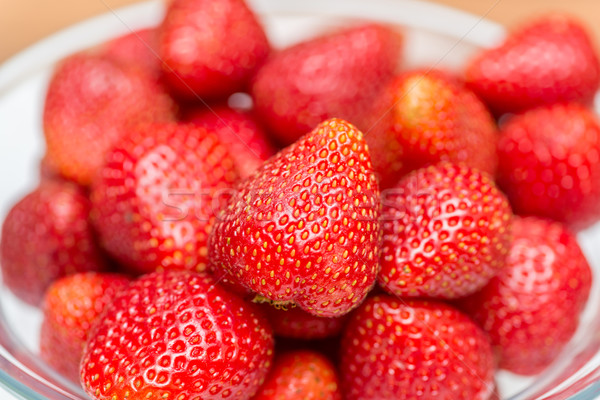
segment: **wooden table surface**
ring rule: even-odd
[[[47,35],[71,24],[97,14],[105,12],[112,8],[134,3],[140,0],[56,0],[52,1],[32,0],[0,0],[0,61],[4,60],[22,49]],[[600,0],[431,0],[431,1],[456,7],[488,18],[509,26],[529,15],[555,10],[566,11],[578,16],[586,22],[600,47]],[[284,1],[303,1],[301,0],[280,0]]]

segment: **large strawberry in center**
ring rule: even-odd
[[[226,210],[214,227],[209,240],[210,257],[214,269],[223,268],[245,286],[257,293],[257,299],[270,301],[279,304],[295,304],[312,314],[324,316],[337,316],[348,312],[360,303],[374,284],[378,270],[380,201],[378,187],[363,134],[350,124],[340,119],[329,119],[269,160],[254,174],[240,183]]]

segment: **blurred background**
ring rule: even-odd
[[[106,12],[110,9],[138,2],[140,0],[0,0],[0,62],[38,40],[64,27],[92,16]],[[556,10],[566,11],[580,17],[586,24],[596,39],[596,43],[600,45],[600,0],[595,0],[429,0],[433,2],[452,6],[479,15],[484,15],[488,18],[508,26],[512,25],[521,20],[526,16]],[[300,0],[281,0],[285,1],[302,1]]]

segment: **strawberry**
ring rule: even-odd
[[[42,307],[44,317],[41,328],[40,337],[40,357],[57,371],[75,382],[79,382],[79,365],[90,329],[97,320],[104,308],[120,290],[124,289],[129,283],[129,279],[121,275],[89,272],[70,275],[53,282],[45,294]]]
[[[175,93],[184,98],[193,100],[203,97],[226,97],[230,94],[243,89],[254,72],[267,56],[270,50],[269,43],[261,26],[252,12],[242,0],[173,0],[168,6],[165,17],[159,29],[159,54],[163,64],[163,70],[167,82]]]
[[[174,119],[175,105],[156,82],[148,79],[147,74],[136,68],[119,64],[102,55],[80,53],[65,59],[57,68],[50,82],[46,97],[43,120],[47,149],[47,155],[50,163],[56,166],[61,174],[83,185],[89,185],[93,177],[102,164],[106,152],[125,134],[132,124],[148,121]]]
[[[374,160],[375,169],[379,173],[381,188],[392,187],[404,175],[413,170],[442,161],[462,162],[486,172],[494,174],[497,162],[495,153],[497,138],[497,128],[493,119],[483,103],[455,77],[443,71],[418,69],[406,72],[399,75],[389,83],[372,107],[370,121],[364,127],[371,152],[378,155]]]
[[[224,106],[218,106],[210,109],[202,109],[192,112],[187,119],[190,123],[198,125],[215,134],[229,149],[241,179],[249,176],[266,160],[275,154],[275,149],[269,142],[267,135],[250,115]]]
[[[533,217],[517,218],[513,222],[514,239],[508,255],[506,267],[479,292],[462,300],[461,305],[488,334],[496,351],[500,356],[500,367],[519,374],[530,375],[539,373],[555,359],[573,335],[578,325],[579,317],[588,297],[592,279],[590,267],[577,242],[575,236],[560,223]]]
[[[388,28],[373,24],[343,30],[339,32],[311,40],[286,49],[272,56],[258,72],[253,81],[251,90],[257,112],[278,141],[284,145],[292,143],[322,121],[333,117],[346,119],[355,124],[360,123],[364,111],[387,80],[391,78],[399,62],[402,45],[402,38],[398,33]]]
[[[107,264],[96,243],[94,234],[88,220],[90,205],[89,201],[77,186],[59,180],[44,180],[35,190],[24,197],[11,209],[2,226],[2,240],[0,244],[0,261],[3,277],[3,283],[19,298],[32,305],[37,305],[41,302],[44,292],[53,281],[61,277],[78,272],[93,271],[101,271],[107,269]]]
[[[502,127],[498,148],[499,161],[498,182],[507,195],[516,213],[542,216],[560,221],[577,230],[590,226],[600,218],[600,128],[600,124],[593,112],[579,105],[572,104],[547,106],[526,112],[511,119]]]
[[[494,364],[491,346],[483,331],[465,315],[448,305],[432,301],[418,300],[403,301],[386,295],[379,295],[370,298],[351,316],[342,339],[340,368],[341,384],[347,400],[396,400],[409,399],[472,400],[487,400],[494,388]]]
[[[91,333],[81,365],[81,381],[86,392],[96,400],[126,399],[130,400],[155,399],[217,399],[242,400],[251,399],[267,376],[273,353],[273,336],[268,323],[253,305],[245,302],[218,286],[209,275],[188,271],[171,271],[147,274],[132,283],[128,288],[120,292],[106,308],[102,318]]]
[[[275,358],[272,370],[267,379],[253,400],[342,400],[337,373],[332,363],[322,355],[316,352],[307,350],[300,350],[282,354]]]
[[[278,309],[270,305],[264,305],[262,308],[270,323],[276,336],[297,339],[308,340],[323,339],[336,336],[340,334],[347,319],[347,315],[341,317],[333,318],[319,317],[308,313],[296,307],[285,309]]]
[[[239,183],[229,204],[215,224],[209,240],[209,257],[214,269],[223,269],[245,286],[257,294],[256,301],[268,301],[278,304],[296,304],[313,315],[328,317],[339,316],[356,307],[372,288],[378,271],[380,203],[378,186],[371,167],[370,157],[362,133],[344,120],[332,119],[322,123],[309,133],[262,165],[256,173]]]
[[[215,136],[196,126],[184,124],[160,124],[156,123],[139,127],[129,136],[120,142],[107,156],[107,161],[92,189],[92,219],[98,230],[103,247],[126,267],[135,272],[151,272],[158,268],[182,268],[200,271],[205,269],[207,261],[207,239],[218,209],[220,196],[224,195],[237,177],[233,162],[225,147]]]
[[[415,171],[404,178],[393,189],[389,190],[383,200],[383,235],[381,265],[378,281],[387,292],[398,296],[452,298],[468,295],[481,288],[503,268],[510,243],[510,222],[512,213],[505,197],[497,188],[489,176],[474,168],[448,163],[444,163]]]
[[[158,53],[158,35],[157,28],[148,28],[137,30],[121,36],[102,45],[99,51],[106,57],[118,63],[135,66],[144,71],[156,79],[159,79],[161,72],[161,64]]]
[[[510,34],[502,44],[495,48],[484,50],[468,63],[465,74],[467,83],[491,108],[497,114],[523,111],[537,106],[562,102],[579,102],[590,105],[600,83],[600,63],[590,37],[580,22],[566,15],[555,14],[542,17],[525,24]]]

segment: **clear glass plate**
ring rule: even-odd
[[[54,63],[66,55],[136,29],[158,24],[163,14],[163,5],[156,0],[117,10],[110,10],[104,15],[81,23],[47,38],[16,56],[0,67],[0,207],[1,221],[14,203],[37,184],[40,159],[44,150],[41,119],[46,86]],[[456,10],[416,0],[316,0],[291,1],[270,0],[248,0],[260,16],[274,45],[280,47],[357,20],[374,20],[400,27],[406,35],[404,62],[406,68],[418,66],[440,67],[458,70],[469,56],[479,48],[496,44],[504,35],[503,28],[487,20]],[[19,301],[5,287],[0,285],[0,385],[18,399],[39,400],[87,399],[83,391],[48,368],[38,357],[38,340],[41,312]],[[522,378],[504,371],[499,372],[497,378],[503,398],[515,399],[593,399],[600,395],[600,354],[600,319],[597,306],[600,302],[600,291],[596,281],[579,330],[558,360],[542,374],[533,378]],[[580,242],[596,273],[600,266],[600,225],[579,234]],[[0,398],[11,398],[1,390]]]

